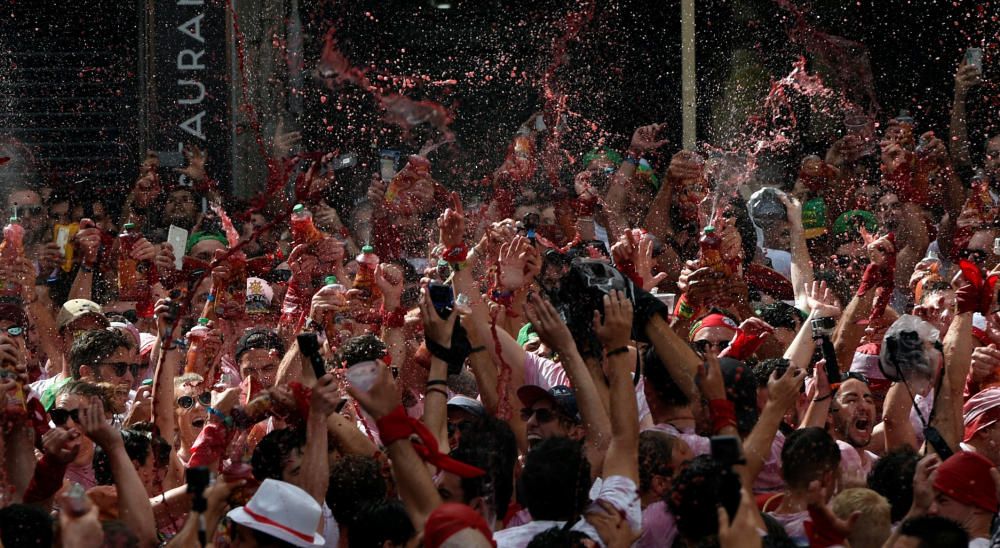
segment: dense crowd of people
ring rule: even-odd
[[[452,191],[434,179],[434,152],[386,158],[367,189],[345,188],[327,156],[312,163],[292,151],[300,135],[284,132],[274,137],[268,191],[247,202],[228,195],[211,179],[203,152],[188,148],[186,167],[171,172],[150,153],[125,198],[96,192],[95,183],[8,178],[1,197],[8,220],[0,251],[0,386],[4,394],[0,526],[3,546],[172,546],[517,547],[990,546],[1000,505],[1000,317],[997,298],[1000,256],[1000,135],[970,145],[964,104],[982,71],[963,61],[957,69],[951,127],[932,130],[905,113],[885,120],[850,113],[846,132],[820,154],[796,158],[795,177],[777,177],[744,154],[667,151],[660,124],[637,128],[624,152],[599,147],[569,160],[545,146],[558,123],[536,114],[513,135],[506,158],[472,194]],[[0,170],[31,162],[31,151],[9,141]]]

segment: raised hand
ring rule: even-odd
[[[207,156],[204,150],[195,146],[185,146],[183,152],[188,164],[185,168],[174,168],[177,172],[185,175],[194,181],[199,182],[204,181],[207,177],[205,166],[207,160]]]
[[[374,274],[375,282],[383,297],[383,306],[387,312],[399,307],[404,284],[404,275],[402,270],[399,266],[389,263],[380,263],[376,268]]]
[[[312,391],[310,398],[310,411],[320,414],[323,417],[327,417],[335,411],[338,405],[342,400],[340,389],[332,374],[328,373],[318,379]]]
[[[273,139],[273,153],[276,158],[286,158],[290,153],[292,148],[301,141],[302,135],[300,131],[285,131],[284,120],[280,118],[277,122]]]
[[[64,464],[68,464],[75,460],[80,450],[80,444],[72,443],[80,437],[79,432],[61,427],[56,427],[42,435],[42,449],[45,454],[59,462]]]
[[[804,370],[793,365],[786,370],[781,376],[778,376],[778,370],[774,371],[768,381],[768,399],[774,402],[782,409],[788,409],[792,407],[798,399],[800,393],[800,389],[803,385],[806,377]]]
[[[980,84],[982,79],[982,73],[977,67],[966,64],[964,59],[956,71],[955,82],[955,95],[960,98],[964,98],[967,94],[969,89]]]
[[[645,153],[652,152],[668,143],[670,139],[657,139],[657,136],[666,125],[663,122],[658,124],[651,124],[637,128],[633,134],[629,148],[629,152],[639,156]]]
[[[816,281],[805,284],[806,291],[807,305],[811,310],[815,312],[817,317],[839,317],[841,314],[841,309],[834,294],[828,287],[825,281]]]
[[[451,207],[447,208],[439,217],[437,221],[437,225],[440,231],[440,242],[445,246],[449,248],[459,246],[464,242],[465,224],[464,214],[460,198],[456,192],[451,192]]]
[[[96,444],[108,452],[117,444],[124,444],[121,433],[106,420],[103,405],[99,397],[92,397],[87,405],[79,408],[78,412],[82,429],[85,435]]]
[[[156,246],[143,237],[138,240],[134,245],[130,253],[131,258],[141,261],[150,261],[155,259],[159,250]]]
[[[667,277],[667,273],[663,272],[653,275],[653,267],[656,263],[653,254],[653,239],[648,237],[640,239],[633,259],[633,263],[636,273],[642,280],[643,290],[650,291],[657,286]]]
[[[703,175],[705,163],[703,158],[696,153],[687,150],[683,150],[676,153],[671,159],[667,173],[667,177],[672,180],[681,181],[700,179]]]
[[[455,323],[459,315],[454,310],[447,319],[441,318],[434,306],[431,300],[428,288],[424,286],[421,290],[421,297],[419,301],[419,305],[424,328],[425,337],[430,340],[445,348],[450,348]]]
[[[922,515],[928,512],[934,501],[935,497],[935,493],[932,482],[932,476],[942,461],[936,453],[932,453],[923,457],[917,464],[913,479],[913,497],[910,515]]]
[[[160,244],[154,258],[154,263],[159,271],[164,272],[169,272],[175,270],[176,260],[175,262],[176,256],[172,246],[170,243],[165,242]]]
[[[594,310],[593,324],[594,330],[606,350],[613,350],[627,346],[631,341],[633,314],[633,304],[621,291],[615,290],[603,297],[604,318],[602,322],[600,311]]]
[[[93,265],[97,258],[101,243],[101,232],[90,219],[83,219],[80,223],[80,230],[74,235],[74,244],[79,252],[81,262],[86,265]]]
[[[379,364],[377,368],[375,381],[370,390],[366,392],[358,389],[353,386],[348,386],[348,392],[373,418],[377,420],[387,415],[401,405],[401,398],[387,366]]]
[[[309,283],[319,267],[319,261],[313,253],[309,244],[298,244],[291,252],[288,259],[288,263],[294,279],[300,283]]]
[[[518,291],[531,281],[526,276],[529,261],[540,265],[540,261],[537,251],[528,238],[518,235],[509,244],[505,244],[500,247],[499,262],[499,286],[506,291]]]
[[[542,341],[549,347],[564,355],[570,349],[575,348],[575,343],[567,326],[550,302],[536,294],[532,293],[525,307],[526,317]]]

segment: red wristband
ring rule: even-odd
[[[468,253],[468,247],[463,243],[447,248],[442,254],[441,258],[445,261],[451,264],[462,263],[466,261]]]
[[[412,434],[416,434],[422,443],[414,443],[413,447],[420,457],[440,469],[448,471],[464,478],[472,478],[481,476],[486,473],[481,469],[456,460],[439,451],[436,439],[426,426],[419,421],[407,415],[403,406],[400,405],[390,413],[376,420],[380,437],[384,445],[388,446],[394,442],[409,438]]]
[[[734,403],[727,399],[713,399],[708,401],[713,425],[713,432],[718,433],[723,429],[730,426],[737,426]]]
[[[400,307],[390,312],[381,309],[381,319],[382,327],[389,328],[399,328],[405,326],[405,309]]]

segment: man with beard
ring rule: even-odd
[[[111,406],[115,414],[124,412],[134,378],[139,373],[138,350],[131,345],[125,335],[116,330],[101,329],[86,332],[74,341],[68,356],[71,375],[74,380],[83,380],[93,383],[107,383],[113,391]]]
[[[876,411],[875,401],[867,381],[862,375],[849,374],[837,389],[831,408],[834,428],[833,433],[841,453],[841,476],[846,479],[860,478],[862,485],[877,458],[876,455],[866,449],[872,441],[872,433],[875,425]]]

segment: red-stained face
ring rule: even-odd
[[[708,189],[704,182],[700,179],[691,179],[682,181],[680,188],[676,189],[675,201],[682,219],[687,222],[698,222],[698,208],[701,202],[708,194]]]

